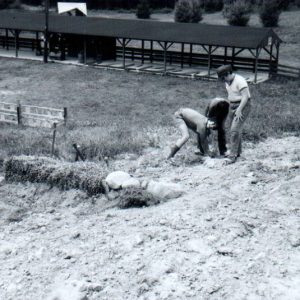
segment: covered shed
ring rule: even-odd
[[[255,80],[258,71],[268,72],[269,74],[276,73],[279,56],[279,49],[281,40],[272,29],[262,28],[223,26],[215,25],[165,22],[103,18],[95,17],[72,17],[57,15],[49,15],[49,34],[58,34],[76,39],[79,48],[83,53],[85,63],[89,55],[100,55],[102,60],[120,58],[124,69],[126,68],[128,60],[138,60],[142,63],[156,61],[162,63],[165,73],[168,65],[176,65],[182,68],[189,66],[201,66],[207,68],[209,78],[212,70],[223,64],[231,64],[234,69],[251,70],[255,75]],[[45,32],[45,18],[44,14],[22,13],[6,13],[0,13],[0,28],[14,32],[16,50],[19,46],[17,42],[21,31]],[[63,50],[68,52],[67,45],[60,45]],[[2,43],[5,44],[5,36],[1,36]]]

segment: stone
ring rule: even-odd
[[[122,183],[122,188],[136,187],[140,187],[140,181],[138,179],[134,178],[131,177],[131,178]]]
[[[152,180],[148,183],[147,187],[147,191],[153,195],[154,196],[161,199],[174,199],[179,197],[183,195],[185,191],[184,190],[182,186],[178,184],[167,182],[162,182],[164,181],[159,182],[153,181]]]
[[[121,188],[122,184],[127,181],[131,179],[131,177],[128,173],[121,171],[114,171],[107,176],[105,180],[107,184],[111,189],[116,189],[114,190]]]

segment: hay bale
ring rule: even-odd
[[[106,177],[107,171],[103,170],[100,166],[95,163],[89,162],[77,162],[75,163],[65,162],[47,157],[21,156],[8,158],[4,163],[5,179],[8,181],[27,182],[25,181],[43,183],[58,187],[63,190],[71,189],[71,188],[84,190],[91,195],[102,193],[104,193],[104,188],[101,181]]]
[[[149,193],[145,190],[141,188],[134,187],[130,187],[130,188],[123,189],[120,191],[119,200],[118,206],[123,209],[127,208],[136,207],[142,207],[155,205],[159,203],[159,200],[151,194]]]

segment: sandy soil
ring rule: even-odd
[[[103,197],[88,198],[83,192],[74,190],[63,192],[44,185],[2,183],[0,187],[0,265],[0,299],[23,300],[27,299],[88,300],[182,299],[299,299],[300,289],[300,222],[299,218],[300,180],[299,137],[287,136],[281,139],[270,139],[257,145],[247,144],[242,158],[234,165],[224,166],[221,159],[202,159],[188,154],[194,145],[188,145],[179,153],[172,165],[163,161],[168,149],[168,144],[146,150],[142,156],[123,155],[114,164],[114,168],[128,171],[135,177],[142,179],[168,180],[182,185],[186,191],[184,196],[149,208],[121,210],[114,207]]]

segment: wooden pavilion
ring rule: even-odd
[[[48,21],[48,31],[50,47],[60,53],[61,59],[81,53],[83,62],[86,63],[92,59],[100,61],[120,59],[122,64],[122,68],[126,69],[129,61],[139,61],[141,64],[159,62],[162,66],[165,74],[168,66],[175,65],[182,68],[194,66],[199,66],[206,69],[209,77],[214,69],[223,64],[231,64],[234,69],[252,71],[256,81],[258,71],[266,72],[270,75],[277,72],[279,56],[279,49],[281,40],[272,29],[262,28],[224,26],[214,25],[134,20],[117,19],[93,17],[75,17],[56,15],[50,15]],[[35,50],[37,54],[45,50],[41,44],[42,36],[45,31],[45,15],[36,13],[0,12],[0,43],[6,50],[14,46],[16,58],[20,48],[28,48]]]

